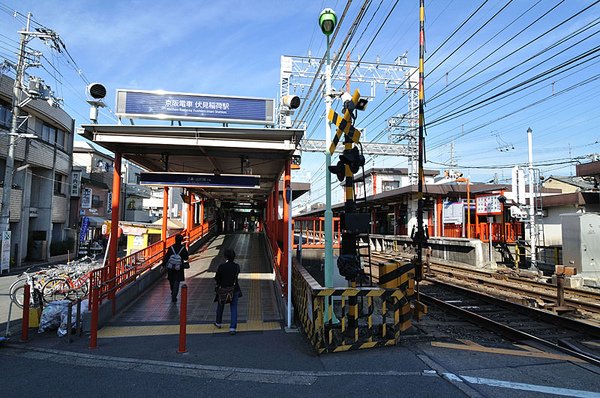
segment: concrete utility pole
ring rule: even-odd
[[[0,227],[0,231],[9,231],[10,227],[10,204],[14,167],[14,154],[16,143],[20,112],[20,107],[19,105],[22,92],[22,81],[24,77],[25,65],[25,50],[28,40],[28,36],[30,25],[31,14],[28,14],[27,25],[26,31],[21,31],[21,38],[16,69],[16,76],[13,87],[12,109],[13,115],[12,114],[11,129],[9,135],[9,140],[3,184],[3,193],[1,206]]]
[[[530,237],[531,259],[531,267],[537,268],[537,261],[536,256],[537,246],[536,248],[537,240],[537,235],[535,215],[536,213],[535,202],[534,171],[533,167],[532,144],[532,129],[528,128],[527,132],[528,138],[528,172],[529,194],[529,213]]]
[[[33,38],[39,38],[49,44],[58,51],[65,46],[55,32],[46,28],[39,28],[34,31],[30,31],[31,13],[27,17],[26,29],[20,32],[20,43],[17,57],[16,74],[13,86],[12,113],[11,128],[9,134],[8,150],[6,158],[2,192],[3,193],[0,212],[0,232],[2,241],[1,246],[9,250],[3,250],[0,262],[0,271],[9,268],[5,266],[10,263],[11,241],[10,230],[10,216],[11,194],[13,182],[15,149],[19,138],[37,138],[35,134],[19,133],[20,108],[33,99],[41,99],[48,100],[52,106],[57,106],[58,102],[53,97],[49,89],[41,79],[31,79],[27,90],[22,89],[26,69],[31,66],[40,66],[39,61],[28,62],[28,57],[40,58],[41,53],[27,50],[27,44]]]

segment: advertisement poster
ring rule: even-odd
[[[80,242],[82,242],[86,240],[86,236],[89,228],[89,218],[87,217],[83,217],[81,227],[79,239]]]
[[[0,271],[2,272],[6,271],[10,271],[10,253],[11,235],[11,231],[3,231],[2,234],[1,248],[0,261]]]
[[[82,190],[81,204],[81,208],[84,209],[90,209],[92,205],[92,189],[90,188],[86,188]]]

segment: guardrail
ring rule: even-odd
[[[324,248],[324,217],[297,217],[293,219],[293,224],[294,236],[299,235],[302,239],[302,248]],[[341,226],[339,217],[333,217],[333,248],[339,248],[341,237]],[[293,249],[297,248],[298,244],[294,244]]]
[[[336,288],[324,288],[315,280],[305,268],[294,262],[293,271],[293,295],[294,305],[304,330],[317,353],[336,352],[396,345],[402,332],[411,327],[412,310],[409,300],[412,289],[407,283],[399,288],[387,289],[376,287]],[[325,303],[330,302],[332,297],[339,302],[340,310],[339,323],[334,323],[333,306]],[[362,309],[359,308],[359,301],[362,301]]]

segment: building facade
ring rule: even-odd
[[[72,249],[75,233],[69,226],[69,202],[70,198],[69,179],[71,174],[74,121],[65,111],[41,100],[31,100],[23,106],[20,113],[24,117],[20,122],[19,133],[35,134],[36,138],[17,138],[15,150],[13,184],[10,201],[11,261],[12,266],[17,266],[26,261],[47,261],[53,256],[62,254]],[[12,115],[12,91],[14,80],[8,76],[0,75],[0,175],[4,176]]]

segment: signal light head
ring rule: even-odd
[[[331,173],[336,174],[337,177],[340,182],[344,181],[345,176],[345,165],[341,160],[335,165],[330,165],[328,168]]]
[[[365,160],[364,156],[360,154],[358,147],[356,146],[349,150],[344,150],[340,157],[340,161],[345,164],[349,166],[350,170],[353,174],[357,173],[361,167],[365,165]]]

